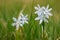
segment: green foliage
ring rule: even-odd
[[[49,23],[45,23],[45,33],[44,31],[45,36],[44,40],[57,40],[60,36],[60,17],[59,19],[60,15],[60,7],[59,3],[60,5],[60,0],[30,0],[32,1],[28,0],[24,1],[25,0],[0,0],[0,40],[42,40],[42,25],[39,25],[39,22],[34,20],[37,15],[33,12],[35,12],[34,6],[37,6],[35,5],[40,4],[42,7],[43,5],[46,6],[47,4],[51,5],[49,6],[53,8],[53,9],[51,13],[54,15],[51,17],[50,16]],[[11,24],[13,23],[12,17],[16,17],[17,18],[19,14],[19,13],[23,8],[25,4],[25,10],[24,8],[23,14],[28,14],[29,16],[28,15],[29,21],[28,19],[29,23],[28,24],[24,24],[24,26],[19,28],[19,30],[15,30],[15,26],[14,28]]]

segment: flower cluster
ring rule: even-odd
[[[14,16],[13,18],[14,22],[12,25],[12,26],[16,26],[16,29],[17,31],[20,25],[22,27],[24,24],[24,23],[28,23],[28,19],[27,16],[29,15],[23,16],[25,15],[21,14],[20,15],[17,20]]]
[[[53,9],[52,8],[48,9],[49,7],[49,5],[47,5],[47,7],[42,6],[44,7],[40,7],[39,3],[37,7],[34,7],[36,11],[35,14],[37,14],[39,16],[34,19],[36,20],[40,20],[39,23],[40,25],[43,21],[48,23],[48,20],[46,19],[48,19],[50,18],[48,17],[53,15],[49,12]],[[24,24],[24,23],[28,23],[28,17],[27,19],[28,15],[24,16],[21,12],[19,16],[17,20],[14,16],[13,18],[14,22],[12,25],[12,26],[16,26],[17,31],[20,25],[22,27]]]
[[[33,7],[36,9],[35,15],[36,14],[39,16],[34,19],[36,20],[40,20],[39,24],[41,24],[43,21],[48,23],[48,20],[46,19],[48,19],[50,18],[48,17],[53,15],[49,12],[53,9],[52,8],[48,9],[49,7],[49,5],[47,5],[47,7],[42,6],[44,7],[40,7],[39,3],[37,7]]]

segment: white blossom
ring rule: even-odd
[[[13,19],[14,23],[12,23],[12,26],[16,26],[16,30],[18,30],[19,26],[23,27],[24,23],[28,23],[28,19],[27,16],[29,15],[24,16],[22,13],[21,16],[20,14],[17,20],[14,16]]]
[[[45,6],[41,7],[40,7],[38,3],[38,7],[35,7],[36,11],[35,14],[37,14],[39,16],[34,19],[36,20],[40,20],[39,24],[41,24],[43,21],[48,23],[48,22],[47,18],[48,19],[50,18],[48,17],[53,15],[49,12],[53,9],[52,8],[48,9],[49,7],[49,5],[46,6],[48,7],[43,7]]]

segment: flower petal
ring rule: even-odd
[[[24,22],[28,24],[28,21],[26,21]]]
[[[51,8],[47,11],[51,11],[53,9]]]
[[[38,17],[36,18],[35,19],[35,20],[39,20],[41,18]]]
[[[28,17],[28,15],[24,16],[27,17]]]
[[[37,14],[39,12],[37,11],[34,13]]]
[[[40,24],[44,21],[41,19],[39,23]]]
[[[49,19],[49,15],[44,16]]]
[[[48,23],[48,20],[44,18],[44,21]]]
[[[21,20],[21,16],[19,16],[17,21],[20,21]]]
[[[40,5],[38,3],[38,9],[40,9]]]
[[[24,16],[21,12],[20,16]]]
[[[50,14],[49,12],[48,15],[52,16],[51,12]]]
[[[16,24],[17,23],[13,23],[12,26],[15,26]]]
[[[33,7],[37,10],[38,10],[38,7]]]
[[[13,19],[14,21],[18,21],[17,20],[14,16]]]
[[[20,24],[21,27],[23,27],[23,24]]]
[[[49,3],[47,6],[47,10],[49,7]]]
[[[19,24],[16,25],[16,30],[18,30],[19,26]]]

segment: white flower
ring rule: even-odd
[[[38,7],[35,7],[36,11],[35,14],[39,15],[38,16],[38,17],[34,19],[36,20],[40,20],[39,24],[41,24],[43,21],[48,23],[48,22],[47,18],[48,19],[50,18],[48,17],[53,15],[49,12],[53,9],[52,8],[48,9],[49,7],[49,5],[46,6],[48,7],[43,7],[45,6],[41,7],[40,7],[38,3]]]
[[[12,25],[12,26],[16,26],[16,29],[17,31],[20,25],[22,27],[24,23],[28,23],[28,21],[27,14],[25,17],[22,13],[18,18],[17,20],[14,16],[13,18],[14,22]]]
[[[23,23],[21,24],[28,23],[28,17],[27,19],[28,15],[24,16],[25,15],[21,14],[21,20],[19,20]]]

